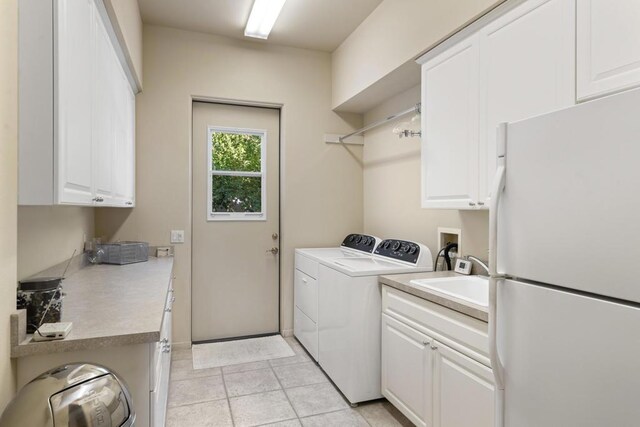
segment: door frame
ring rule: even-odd
[[[189,100],[191,117],[189,129],[189,193],[188,197],[189,203],[190,248],[189,279],[190,332],[190,344],[193,345],[193,284],[192,280],[193,260],[193,178],[193,104],[197,102],[204,103],[278,110],[278,118],[279,138],[277,142],[278,146],[278,204],[277,208],[278,216],[278,242],[280,250],[278,256],[278,275],[277,279],[278,289],[278,331],[273,334],[267,334],[199,341],[197,343],[229,341],[239,339],[244,339],[281,334],[282,329],[282,249],[284,240],[282,234],[282,200],[283,164],[284,160],[282,147],[284,139],[283,130],[284,103],[263,102],[205,96],[192,95]]]

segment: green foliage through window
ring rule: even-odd
[[[262,139],[260,135],[217,132],[212,132],[212,142],[211,159],[213,168],[212,181],[212,212],[262,212],[262,177],[259,175],[261,171],[261,145]],[[254,176],[246,176],[226,175],[225,172],[239,172]]]
[[[213,132],[212,137],[213,148],[211,153],[212,159],[213,169],[223,171],[242,171],[261,172],[261,139],[260,135]]]

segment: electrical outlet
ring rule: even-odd
[[[184,230],[171,230],[170,243],[184,243]]]

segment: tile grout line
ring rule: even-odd
[[[286,392],[286,389],[283,387],[281,382],[275,371],[271,365],[270,368],[278,383],[281,388],[281,389],[294,413],[296,415],[296,419],[302,424],[301,420],[299,415]],[[282,420],[285,421],[287,420]]]
[[[236,426],[235,425],[235,422],[232,409],[230,403],[230,399],[223,371],[221,366],[220,370],[221,372],[221,377],[225,393],[226,401],[229,411],[232,427]]]

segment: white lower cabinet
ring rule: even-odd
[[[432,426],[431,415],[433,411],[433,352],[430,347],[432,339],[401,323],[383,313],[382,318],[382,347],[381,368],[382,392],[384,396],[417,426]]]
[[[461,324],[459,317],[460,313],[452,312],[452,318],[440,315],[432,318],[431,306],[436,305],[383,285],[382,343],[381,366],[382,394],[398,409],[417,426],[428,427],[494,427],[495,388],[492,370],[484,364],[488,360],[481,354],[476,361],[467,355],[478,354],[475,349],[464,347],[465,335],[454,333]],[[472,331],[476,318],[470,322],[465,329]],[[441,314],[451,309],[438,309]],[[432,328],[432,333],[425,333],[426,328]],[[436,320],[430,325],[429,318]]]
[[[434,340],[434,382],[433,425],[437,427],[494,427],[494,402],[495,390],[493,374],[491,369]]]
[[[151,369],[150,412],[151,421],[150,425],[154,427],[161,427],[165,425],[170,375],[171,362],[172,330],[172,309],[174,298],[174,292],[172,287],[170,286],[165,306],[165,311],[162,323],[161,332],[161,338],[160,342],[154,344],[154,354]]]

